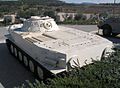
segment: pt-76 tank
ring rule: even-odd
[[[38,76],[42,79],[50,76],[51,75],[55,75],[64,72],[69,71],[71,67],[78,66],[78,65],[81,67],[86,65],[92,63],[92,60],[100,60],[102,56],[106,56],[113,45],[110,41],[99,36],[79,30],[71,28],[69,28],[61,26],[57,26],[57,25],[53,19],[49,17],[33,17],[29,19],[28,19],[22,24],[16,24],[11,26],[8,31],[9,31],[9,34],[5,36],[7,37],[6,42],[9,50],[12,55],[13,55],[29,69]],[[79,62],[79,63],[77,66],[76,64]]]

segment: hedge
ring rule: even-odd
[[[74,69],[63,77],[58,77],[51,79],[50,78],[47,84],[42,82],[37,81],[33,83],[28,82],[29,85],[28,88],[116,88],[120,88],[120,52],[119,50],[115,50],[117,51],[109,57],[105,58],[101,58],[103,59],[100,61],[94,61],[94,64],[91,64],[81,68],[76,68]],[[21,87],[18,88],[27,88],[25,85]]]

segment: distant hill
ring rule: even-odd
[[[1,1],[18,1],[16,0],[0,0]]]
[[[61,4],[65,3],[65,2],[58,0],[0,0],[0,4],[2,5],[6,4],[7,5],[15,3],[16,5],[16,3],[19,4],[26,4],[35,5],[44,4],[42,5],[47,4],[45,5],[54,4],[59,4],[57,5]]]
[[[85,2],[79,4],[86,5],[94,5],[98,3]]]
[[[61,3],[65,3],[63,1],[55,0],[18,0],[19,2],[23,2],[25,4],[52,4],[52,3],[56,4]]]
[[[58,0],[21,0],[15,1],[15,0],[11,2],[10,0],[9,1],[5,0],[7,1],[3,0],[0,0],[0,14],[12,13],[20,11],[23,5],[23,9],[27,11],[28,9],[28,11],[31,10],[29,11],[34,10],[38,10],[38,13],[40,13],[40,10],[44,10],[43,9],[47,11],[48,10],[52,10],[56,11],[57,10],[59,12],[65,12],[72,13],[70,12],[74,13],[78,12],[83,13],[102,13],[106,12],[109,13],[113,13],[113,7],[115,7],[115,12],[115,13],[120,14],[120,3],[117,3],[116,6],[114,6],[114,5],[110,3],[100,4],[94,3],[84,2],[80,4],[81,3],[66,3],[62,1]]]

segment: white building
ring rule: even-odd
[[[10,21],[11,23],[15,23],[15,19],[16,15],[14,14],[10,14],[12,15],[4,15],[4,21]]]
[[[57,20],[58,22],[62,22],[66,19],[70,17],[74,20],[74,18],[77,13],[68,13],[60,12],[58,13],[57,14]],[[97,19],[99,16],[99,14],[95,14],[93,13],[94,14],[90,13],[86,14],[88,13],[83,13],[84,16],[86,16],[87,21],[88,19],[96,17]]]
[[[74,18],[77,13],[69,13],[59,12],[61,13],[57,13],[57,21],[63,22],[64,20],[70,17],[73,19],[74,19]]]
[[[2,18],[0,18],[0,22],[3,22],[5,20]]]

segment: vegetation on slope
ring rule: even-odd
[[[18,1],[23,2],[27,4],[37,4],[50,3],[64,3],[62,1],[58,0],[20,0]]]

